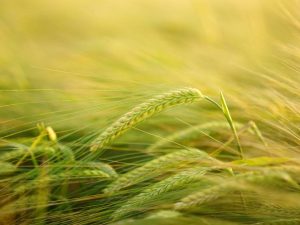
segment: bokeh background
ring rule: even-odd
[[[157,93],[174,88],[190,86],[198,88],[208,95],[216,98],[220,89],[225,93],[232,109],[238,108],[238,115],[241,120],[268,118],[272,121],[294,124],[294,115],[298,109],[294,100],[298,98],[299,70],[299,11],[300,3],[296,0],[283,1],[265,0],[242,1],[238,0],[150,0],[109,1],[105,0],[79,0],[73,1],[41,0],[20,1],[1,0],[0,15],[0,102],[0,132],[3,137],[28,135],[38,122],[45,122],[64,134],[72,132],[86,135],[89,131],[94,132],[107,125],[114,119],[136,104]],[[206,120],[216,115],[205,114],[199,120]],[[186,120],[193,116],[200,117],[183,111]],[[282,100],[287,102],[287,106],[282,106]]]

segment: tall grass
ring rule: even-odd
[[[109,224],[113,225],[156,224],[170,225],[191,224],[300,224],[300,181],[299,148],[300,144],[299,67],[299,0],[279,1],[268,0],[238,1],[197,0],[185,1],[132,0],[126,1],[32,1],[25,2],[3,0],[0,9],[0,165],[0,224]]]

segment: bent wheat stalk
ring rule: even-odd
[[[173,106],[186,103],[192,103],[199,100],[205,98],[202,94],[198,89],[192,88],[185,88],[166,93],[155,97],[137,106],[127,113],[120,118],[109,127],[95,139],[91,146],[91,151],[95,151],[101,149],[110,143],[116,138],[132,127],[146,119],[156,114]]]
[[[210,122],[193,126],[175,133],[170,135],[167,137],[160,140],[149,147],[146,151],[147,152],[152,152],[158,149],[160,149],[171,143],[181,143],[185,141],[189,141],[195,139],[197,139],[200,135],[201,134],[214,130],[216,128],[230,128],[230,126],[227,122],[217,121],[213,121],[215,122]],[[236,127],[240,128],[243,125],[239,123],[235,123]]]

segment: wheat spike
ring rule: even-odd
[[[100,170],[107,174],[112,178],[117,178],[118,176],[117,172],[113,169],[113,167],[106,163],[98,162],[91,162],[87,164],[89,167]]]
[[[197,149],[185,149],[183,150],[179,150],[175,152],[167,154],[163,156],[157,158],[147,163],[142,166],[128,172],[123,175],[119,176],[119,178],[109,185],[104,191],[106,193],[111,194],[119,190],[132,185],[140,182],[154,177],[164,173],[168,171],[173,168],[178,168],[183,165],[192,162],[196,162],[205,158],[207,159],[211,159],[206,153]]]
[[[55,185],[63,180],[68,179],[68,180],[91,179],[106,179],[104,180],[110,179],[114,179],[118,176],[117,174],[111,166],[107,164],[98,162],[93,162],[91,163],[79,164],[68,170],[63,172],[56,173],[51,172],[54,174],[49,174],[49,175],[42,178],[37,179],[33,180],[32,181],[25,184],[19,186],[15,188],[15,194],[21,194],[31,190],[40,186],[44,186],[48,183],[51,182],[52,185]]]
[[[0,206],[0,217],[6,214],[14,212],[12,213],[15,213],[30,210],[34,209],[38,207],[40,207],[36,204],[38,197],[37,195],[30,195],[28,196],[22,196],[19,198],[7,204]]]
[[[58,178],[64,178],[71,179],[82,178],[80,179],[87,178],[97,177],[100,178],[110,178],[110,175],[100,170],[92,169],[82,169],[80,170],[73,170],[69,172],[65,173],[57,174],[59,175],[54,175],[52,179],[54,180]]]
[[[58,150],[59,148],[59,153],[62,155],[63,159],[64,159],[70,162],[75,162],[75,158],[74,153],[72,150],[72,149],[65,145],[59,144],[57,144]]]
[[[29,148],[20,148],[18,149],[9,151],[4,153],[0,155],[0,160],[3,161],[11,161],[16,160],[20,158],[29,152]],[[36,156],[47,155],[54,155],[56,151],[54,148],[50,147],[45,147],[39,146],[34,149],[34,153]],[[28,157],[30,156],[29,154]]]
[[[254,209],[258,210],[255,212],[263,212],[266,214],[276,214],[276,215],[281,217],[282,218],[287,218],[300,217],[300,209],[298,204],[298,206],[288,207],[275,204],[271,204],[270,202],[265,202],[261,207],[257,207]]]
[[[142,121],[160,112],[173,106],[185,103],[192,103],[199,100],[203,98],[202,93],[198,89],[192,88],[185,88],[166,93],[155,97],[141,104],[134,108],[129,112],[124,115],[115,122],[102,133],[94,141],[91,146],[91,151],[95,151],[101,149],[111,142],[126,131]]]
[[[151,186],[142,191],[143,192],[130,199],[119,209],[112,215],[114,220],[118,219],[126,214],[131,211],[140,208],[138,207],[144,205],[148,202],[156,198],[167,192],[172,190],[184,188],[191,183],[199,180],[209,169],[204,167],[198,167],[180,172]]]
[[[6,175],[14,173],[17,169],[16,166],[10,163],[6,162],[0,162],[0,176],[2,175]]]
[[[293,219],[280,219],[269,221],[256,223],[253,225],[299,225],[300,223],[300,219],[295,218]]]
[[[174,208],[177,210],[185,210],[217,199],[221,196],[223,196],[232,191],[238,189],[240,190],[245,188],[245,182],[249,182],[254,183],[263,182],[267,183],[270,180],[278,179],[282,179],[287,181],[291,180],[287,173],[280,173],[276,172],[274,173],[270,171],[266,170],[267,171],[259,171],[253,172],[253,171],[237,175],[228,180],[221,183],[195,193],[191,194],[184,198],[179,202],[175,204]]]

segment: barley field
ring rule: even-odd
[[[225,225],[300,225],[300,0],[126,0],[74,0],[27,0],[0,0],[0,225]]]

